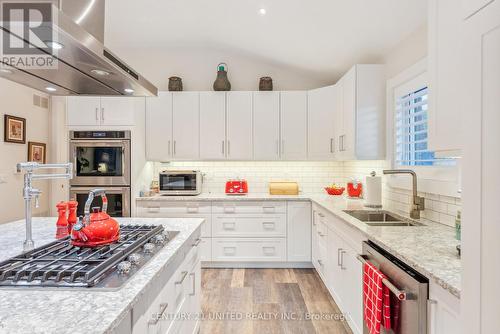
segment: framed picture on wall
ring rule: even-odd
[[[46,144],[44,143],[32,142],[28,142],[28,161],[41,163],[42,164],[46,163]]]
[[[26,119],[14,116],[8,115],[4,115],[4,141],[6,142],[24,144],[26,143]]]

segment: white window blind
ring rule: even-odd
[[[395,140],[396,146],[396,153],[395,158],[397,166],[452,166],[456,163],[454,159],[450,159],[436,158],[434,152],[428,149],[428,88],[424,87],[417,90],[396,98],[396,117],[395,124],[396,136]]]

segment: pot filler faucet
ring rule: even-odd
[[[23,245],[24,252],[34,249],[34,242],[32,239],[32,207],[31,202],[33,198],[35,201],[35,207],[39,208],[39,197],[42,192],[38,189],[33,188],[32,181],[35,180],[62,179],[71,179],[73,175],[73,163],[57,164],[41,164],[34,162],[17,163],[17,172],[19,173],[24,171],[24,182],[23,195],[25,203],[26,238]],[[65,169],[65,173],[55,174],[34,174],[34,172],[39,169]]]
[[[425,198],[421,197],[417,195],[417,177],[416,173],[412,170],[397,169],[399,170],[384,170],[382,174],[408,174],[412,175],[412,188],[413,196],[411,208],[410,217],[414,219],[420,219],[420,211],[423,211],[425,208]]]

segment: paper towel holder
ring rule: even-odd
[[[367,197],[366,199],[365,197],[365,202],[364,206],[369,208],[380,209],[384,206],[381,205],[369,204],[366,204]],[[370,174],[371,177],[375,177],[377,175],[375,171],[372,171]],[[368,190],[368,185],[367,187],[367,192]]]

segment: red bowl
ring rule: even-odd
[[[328,194],[331,195],[342,195],[345,189],[344,187],[339,188],[335,188],[327,187],[325,189]]]

